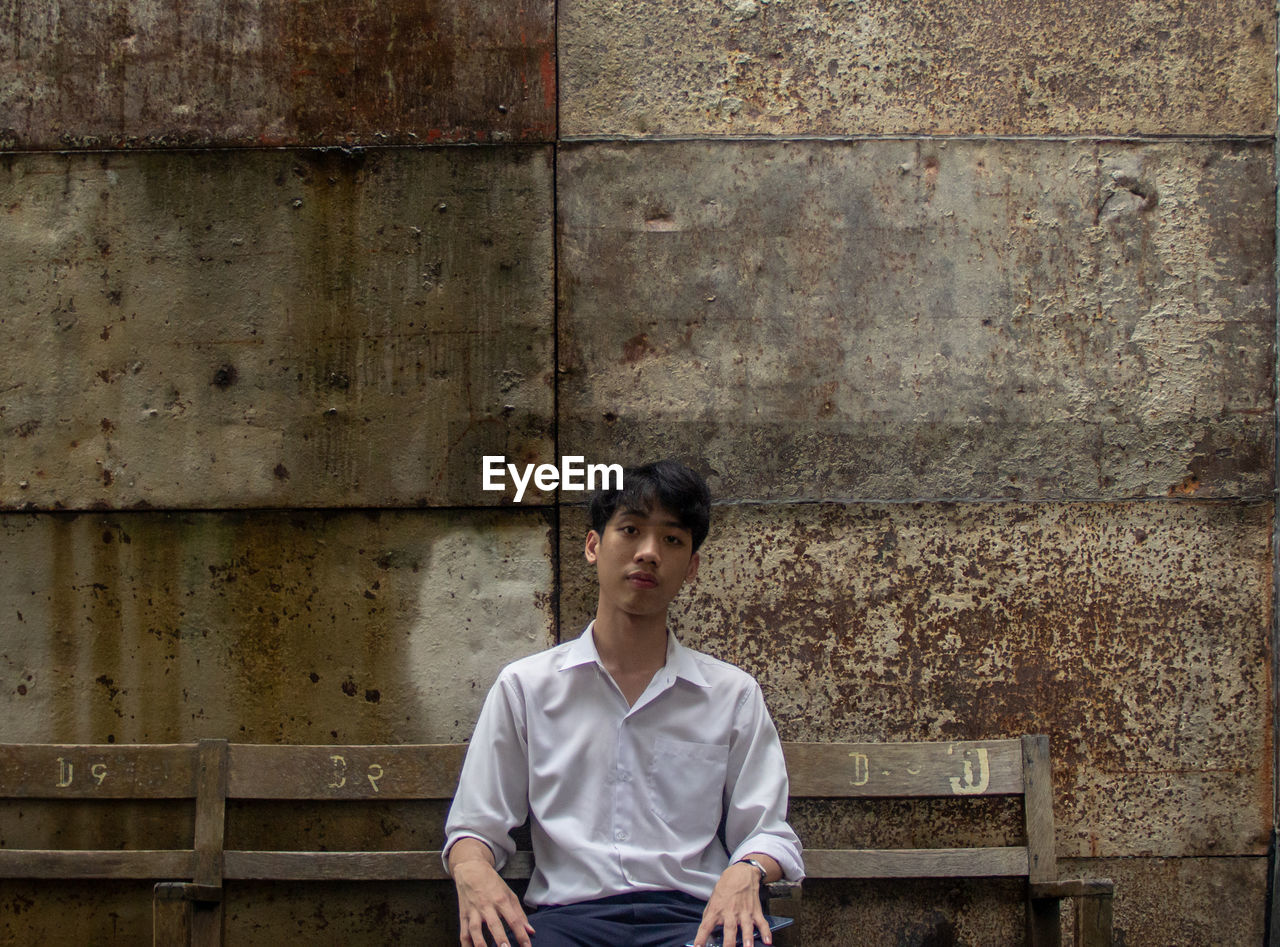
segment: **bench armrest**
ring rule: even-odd
[[[1114,882],[1110,879],[1064,879],[1050,882],[1034,882],[1029,884],[1029,894],[1033,902],[1056,902],[1064,898],[1074,899],[1075,940],[1078,947],[1113,947],[1113,912]]]
[[[762,887],[763,906],[766,914],[795,919],[798,926],[802,894],[802,886],[800,882],[777,881]],[[774,934],[774,947],[791,947],[799,942],[792,939],[796,935],[794,926],[781,929]]]
[[[159,882],[153,888],[153,944],[157,947],[215,947],[222,944],[222,903],[223,893],[221,887],[187,882]]]
[[[800,882],[777,881],[764,886],[765,895],[770,902],[776,901],[790,901],[797,902],[801,900],[802,894],[802,886]]]
[[[1114,896],[1114,882],[1110,879],[1065,879],[1051,882],[1033,882],[1030,886],[1032,898],[1074,898],[1108,896]]]
[[[186,882],[160,882],[154,886],[154,899],[162,901],[188,901],[200,903],[218,903],[222,901],[223,895],[223,889],[218,886],[204,885]]]

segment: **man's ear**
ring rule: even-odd
[[[598,557],[598,548],[600,540],[599,534],[594,530],[589,530],[586,537],[584,553],[587,562],[594,565]]]
[[[690,562],[684,581],[687,582],[694,580],[697,574],[700,562],[699,554],[696,552],[692,554]]]

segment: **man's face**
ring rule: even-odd
[[[658,505],[647,511],[619,508],[605,525],[601,534],[593,530],[587,534],[585,553],[587,561],[596,566],[602,600],[630,614],[641,615],[663,614],[685,580],[696,576],[699,556],[693,551],[691,534],[671,512]]]

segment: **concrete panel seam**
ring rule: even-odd
[[[747,496],[713,500],[713,507],[729,507],[744,506],[753,507],[827,505],[882,507],[907,506],[925,504],[996,506],[1012,503],[1029,506],[1073,505],[1080,504],[1125,505],[1151,504],[1210,505],[1229,507],[1277,503],[1280,491],[1274,490],[1266,494],[1253,496],[1214,497],[1191,498],[1153,495],[1115,498],[1096,496],[1017,497],[1001,496],[926,496],[899,498],[835,496],[815,498],[780,498],[754,499]]]
[[[1280,821],[1280,688],[1277,683],[1280,679],[1280,614],[1276,613],[1280,605],[1280,528],[1273,513],[1272,540],[1272,595],[1271,650],[1273,803],[1271,844],[1269,854],[1271,862],[1266,895],[1266,927],[1264,932],[1267,944],[1272,945],[1280,942],[1280,914],[1277,910],[1280,900],[1280,875],[1276,869],[1276,828]],[[1275,25],[1275,41],[1274,100],[1280,113],[1280,18]],[[1280,391],[1276,391],[1280,377],[1280,351],[1276,351],[1276,360],[1273,364],[1273,397],[1275,406],[1280,406]],[[1273,314],[1276,344],[1280,344],[1280,307],[1273,303]],[[1273,482],[1280,483],[1274,479],[1280,472],[1280,451],[1273,449]],[[1280,253],[1278,253],[1273,272],[1274,286],[1280,290]],[[1280,133],[1273,137],[1273,160],[1280,160]],[[1280,417],[1273,412],[1273,445],[1276,434],[1280,434]],[[1276,237],[1280,240],[1280,206],[1277,206]],[[1280,494],[1275,511],[1280,514]],[[1280,14],[1280,2],[1274,8]]]
[[[122,156],[148,154],[179,155],[187,154],[298,153],[357,156],[375,153],[449,151],[508,151],[521,149],[540,150],[554,147],[557,140],[547,139],[533,141],[499,142],[398,143],[350,145],[317,145],[295,144],[245,145],[223,144],[211,145],[159,146],[60,148],[56,149],[15,147],[11,148],[0,148],[0,155],[11,156],[35,155],[64,157],[87,156]]]
[[[1145,135],[1069,134],[1048,135],[898,133],[894,134],[810,135],[797,134],[785,135],[746,134],[740,135],[622,135],[612,134],[590,135],[566,135],[556,139],[559,144],[617,143],[638,142],[703,142],[712,143],[759,142],[783,143],[788,142],[911,142],[916,141],[1044,143],[1112,143],[1131,144],[1195,142],[1208,142],[1261,144],[1275,141],[1277,136],[1266,134],[1179,134]]]

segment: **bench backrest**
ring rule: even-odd
[[[229,748],[229,798],[251,800],[320,801],[447,800],[453,796],[466,748],[466,744],[305,746],[232,744]],[[229,850],[225,853],[224,876],[229,879],[286,880],[405,880],[442,879],[446,877],[440,851],[300,852]],[[532,866],[527,852],[507,869],[510,877],[527,876]]]
[[[150,745],[96,745],[0,744],[0,799],[129,800],[188,799],[195,807],[194,834],[189,848],[156,850],[42,850],[0,848],[0,878],[190,879],[202,884],[218,884],[224,820],[226,743],[217,739],[196,744]]]
[[[81,878],[139,878],[185,880],[216,887],[225,879],[292,880],[416,880],[445,878],[439,851],[292,852],[224,849],[227,800],[329,801],[451,798],[466,745],[308,746],[231,744],[216,739],[194,744],[154,746],[0,745],[0,798],[87,799],[191,799],[195,807],[195,830],[191,849],[154,851],[41,851],[0,849],[0,877]],[[967,742],[888,744],[784,743],[793,798],[942,797],[1023,796],[1027,844],[995,848],[806,850],[808,876],[820,878],[1021,876],[1035,882],[1055,878],[1052,805],[1047,737],[1030,736],[1019,739]],[[532,865],[529,853],[518,853],[503,873],[512,878],[528,877]]]
[[[1035,883],[1056,878],[1049,744],[1047,736],[1036,735],[1011,740],[884,744],[844,744],[798,743],[784,744],[793,798],[977,798],[993,796],[1020,796],[1023,800],[1025,842],[1024,846],[910,849],[805,850],[806,875],[816,878],[971,877],[1024,877]]]

